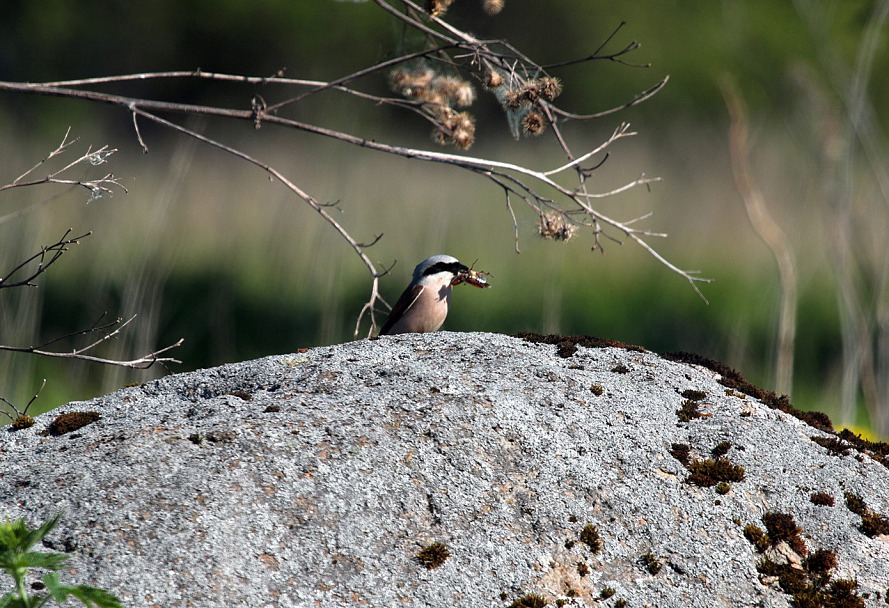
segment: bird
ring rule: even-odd
[[[392,309],[386,322],[380,330],[379,335],[388,335],[404,333],[421,333],[437,331],[445,321],[451,301],[452,285],[462,282],[467,282],[478,287],[488,287],[482,273],[480,280],[474,277],[480,273],[474,273],[456,258],[449,255],[439,254],[427,258],[418,264],[414,270],[412,280]]]

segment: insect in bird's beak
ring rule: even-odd
[[[455,276],[451,283],[452,286],[466,283],[479,288],[486,288],[491,286],[487,279],[490,274],[483,271],[474,271],[474,265],[466,271],[461,272]]]

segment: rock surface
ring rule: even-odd
[[[651,352],[614,347],[569,349],[500,335],[440,332],[349,343],[172,376],[86,402],[72,403],[40,417],[31,429],[0,432],[0,503],[6,516],[36,524],[62,509],[66,516],[50,537],[50,547],[73,553],[71,579],[116,592],[128,606],[424,606],[437,607],[582,606],[747,606],[788,607],[792,599],[775,576],[756,571],[765,554],[795,554],[796,573],[805,573],[805,549],[765,526],[764,514],[791,515],[810,556],[820,548],[834,553],[837,564],[818,583],[825,592],[840,579],[858,580],[847,605],[885,606],[889,574],[889,536],[862,532],[862,517],[848,508],[844,495],[860,496],[875,517],[889,513],[889,469],[865,452],[820,446],[811,437],[836,438],[718,382],[720,376],[707,368],[669,361]],[[712,486],[689,484],[690,469],[708,460],[744,478]],[[99,412],[98,420],[58,437],[47,433],[50,423],[62,412]],[[744,534],[748,523],[774,535],[760,553]],[[435,541],[447,550],[426,552],[439,567],[426,568],[417,555]],[[833,498],[834,506],[813,503],[813,492]]]

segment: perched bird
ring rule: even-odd
[[[413,279],[392,309],[386,322],[380,331],[380,335],[406,333],[418,333],[433,332],[439,329],[445,320],[450,304],[452,292],[452,286],[464,282],[480,287],[489,287],[483,273],[473,271],[452,256],[442,254],[429,257],[416,266],[413,273]]]

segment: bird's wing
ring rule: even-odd
[[[387,334],[392,327],[416,302],[425,288],[421,285],[417,285],[412,288],[409,288],[404,291],[390,312],[386,322],[378,334],[382,335]]]

